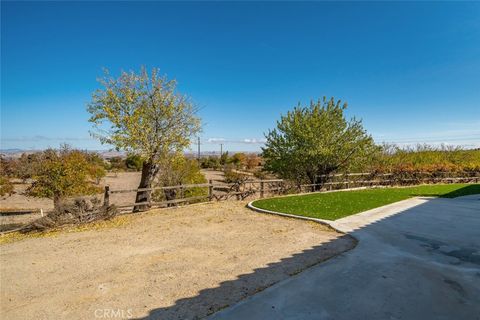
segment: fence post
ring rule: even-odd
[[[106,207],[110,206],[109,205],[109,198],[110,192],[108,184],[106,187],[105,185],[104,200],[104,204],[102,204]]]
[[[260,198],[264,198],[264,183],[262,179],[260,182]]]
[[[241,200],[240,194],[237,193],[240,192],[241,184],[240,186],[240,182],[239,184],[235,186],[236,198],[236,200]]]
[[[209,180],[208,194],[209,200],[210,201],[212,201],[213,195],[213,180]]]
[[[180,198],[183,199],[184,197],[184,189],[182,185],[182,183],[180,183],[179,192],[180,190]]]

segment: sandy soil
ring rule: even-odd
[[[256,213],[245,208],[245,202],[221,202],[158,210],[135,216],[124,226],[100,230],[61,234],[55,237],[29,239],[0,246],[1,293],[1,319],[86,319],[107,318],[126,318],[175,319],[201,318],[323,260],[327,259],[354,246],[353,238],[333,232],[320,224]]]
[[[53,200],[46,198],[41,198],[29,197],[24,194],[29,184],[16,183],[14,186],[14,191],[15,193],[10,196],[4,196],[0,198],[0,209],[38,209],[49,210],[53,208]]]
[[[224,175],[223,171],[208,169],[202,169],[201,171],[207,180],[214,180],[215,183],[218,183],[224,179]]]
[[[110,173],[103,179],[102,184],[105,185],[109,185],[111,190],[134,189],[138,188],[141,176],[141,172],[121,172],[123,173],[114,174]],[[116,194],[112,194],[110,198],[110,203],[118,205],[129,205],[135,203],[136,192],[130,192],[128,193]]]

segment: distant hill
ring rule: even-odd
[[[16,149],[17,148],[13,149],[0,149],[0,153],[4,154],[8,154],[15,153],[24,152],[24,150],[20,149]]]
[[[6,158],[17,158],[21,157],[21,155],[25,153],[27,154],[31,154],[35,153],[44,151],[42,150],[34,150],[22,149],[18,149],[14,148],[16,149],[0,149],[0,154]],[[109,150],[88,150],[86,151],[93,152],[100,154],[103,158],[109,158],[118,156],[123,157],[127,154],[125,152],[121,152]]]
[[[31,154],[44,151],[42,150],[33,150],[13,148],[11,149],[0,149],[0,153],[3,157],[8,158],[19,158],[22,154],[26,153],[27,154]],[[88,150],[86,151],[93,152],[100,154],[104,159],[108,158],[117,157],[126,157],[126,153],[112,150]],[[213,151],[201,151],[201,157],[216,156],[220,156],[219,152]],[[247,154],[257,154],[260,152],[242,151],[237,151],[233,152],[229,152],[231,156],[235,153],[240,152]],[[189,157],[198,157],[196,152],[189,151],[184,154]]]

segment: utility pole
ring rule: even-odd
[[[198,162],[200,162],[201,153],[200,144],[200,138],[199,136],[197,141],[198,151]]]
[[[220,156],[224,155],[223,154],[223,145],[221,142],[220,147]]]

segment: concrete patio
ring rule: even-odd
[[[213,315],[211,319],[392,319],[480,319],[480,195],[452,199],[434,198],[414,198],[341,219],[331,223],[334,227],[351,234],[359,240],[358,246],[352,250],[279,283],[233,306]]]

